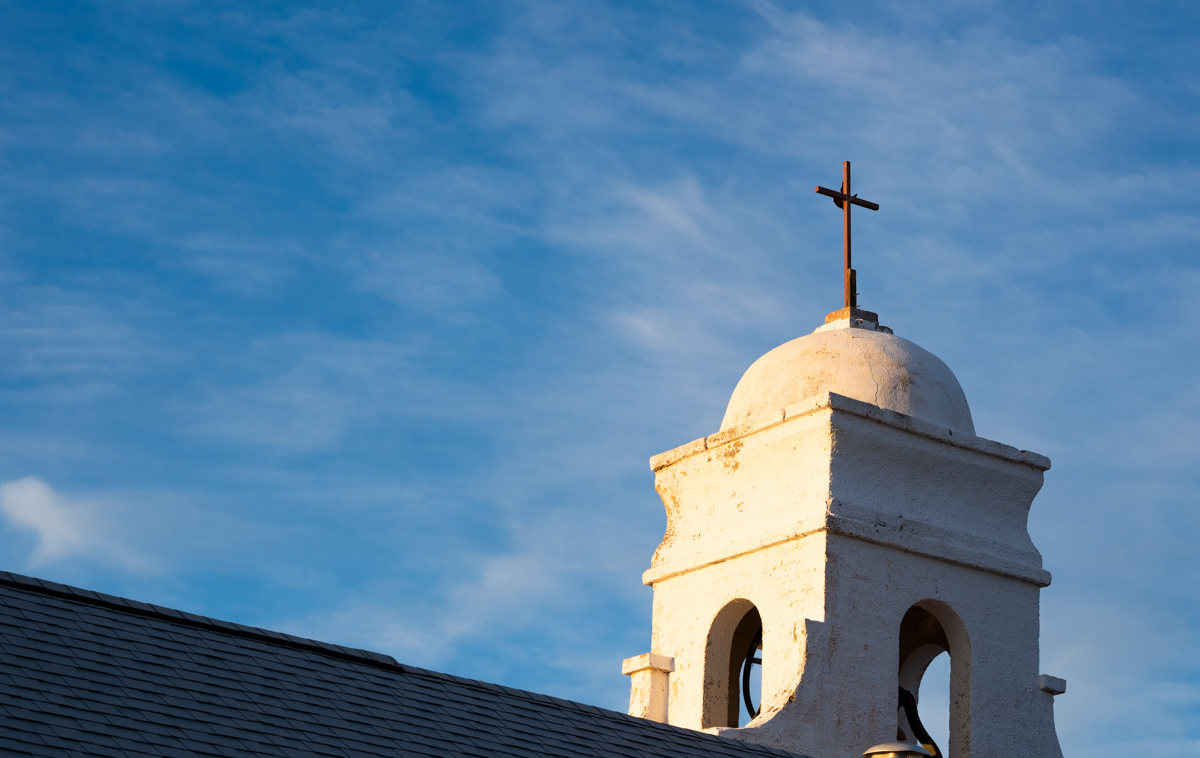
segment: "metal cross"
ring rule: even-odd
[[[857,198],[857,195],[851,194],[851,184],[850,161],[843,163],[843,180],[840,192],[819,186],[814,189],[816,193],[831,197],[836,205],[843,210],[844,222],[844,307],[850,308],[857,307],[856,272],[852,267],[851,246],[851,205],[858,205],[874,211],[879,211],[879,204]]]

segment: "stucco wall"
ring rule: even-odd
[[[758,609],[763,625],[762,714],[745,729],[719,729],[722,733],[824,758],[852,758],[870,746],[895,739],[900,621],[915,603],[939,617],[952,642],[952,757],[1013,755],[1059,757],[1050,695],[1038,688],[1038,591],[1051,580],[1027,531],[1027,515],[1049,463],[1046,458],[831,393],[782,409],[758,428],[734,427],[652,459],[657,487],[668,513],[668,528],[643,580],[654,587],[653,652],[676,659],[669,681],[668,721],[694,729],[720,724],[728,692],[729,636],[750,602]]]

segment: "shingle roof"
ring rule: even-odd
[[[0,571],[0,751],[5,755],[68,756],[335,756],[361,758],[380,756],[478,756],[648,758],[707,756],[727,758],[794,757],[791,753],[661,724],[578,703],[403,665],[386,655],[308,640],[7,573]]]

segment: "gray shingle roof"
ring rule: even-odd
[[[791,753],[651,722],[597,707],[402,665],[391,657],[234,624],[0,571],[0,754],[47,756],[337,756],[359,758],[382,756],[479,756],[649,758],[708,756],[725,758],[794,757]]]

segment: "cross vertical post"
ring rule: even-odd
[[[819,186],[815,188],[816,193],[831,197],[834,203],[843,210],[844,230],[844,308],[857,308],[856,272],[852,266],[852,244],[851,205],[858,205],[874,211],[880,209],[878,204],[858,198],[851,190],[851,177],[850,162],[846,160],[843,164],[843,180],[840,192]]]
[[[842,201],[842,205],[844,220],[844,307],[857,307],[856,273],[852,266],[851,221],[851,211],[852,203]],[[843,174],[842,193],[854,197],[851,193],[851,174],[849,161],[843,161]]]

